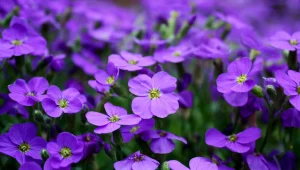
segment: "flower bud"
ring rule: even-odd
[[[164,170],[170,170],[168,163],[169,162],[163,162],[162,167],[161,169]]]
[[[252,90],[252,92],[256,97],[263,98],[264,96],[264,95],[263,91],[261,87],[257,85],[256,84]]]
[[[271,99],[275,99],[277,95],[277,94],[276,90],[273,85],[267,85],[266,88],[267,93]]]
[[[33,119],[38,123],[43,123],[44,121],[43,113],[39,110],[34,110],[33,115]]]
[[[49,154],[46,149],[42,149],[41,152],[41,156],[43,160],[44,161],[45,161],[49,158]]]

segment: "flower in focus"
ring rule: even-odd
[[[124,108],[112,105],[111,103],[105,103],[104,105],[107,115],[100,113],[92,111],[88,112],[86,115],[87,121],[92,124],[98,126],[94,131],[95,133],[100,134],[110,133],[118,129],[123,125],[134,125],[138,124],[141,120],[142,119],[138,116],[133,114],[128,115],[126,110]]]
[[[115,64],[110,62],[107,64],[106,71],[102,70],[98,70],[96,74],[94,76],[96,80],[99,84],[109,86],[114,85],[117,79],[118,79],[119,73],[119,69],[114,65]]]
[[[45,112],[51,117],[55,117],[53,118],[59,117],[64,113],[70,114],[74,114],[78,112],[82,109],[82,103],[80,99],[79,98],[80,94],[77,89],[73,88],[69,88],[63,91],[61,91],[57,86],[51,85],[53,86],[50,86],[47,92],[47,98],[46,98],[42,101],[42,105]]]
[[[175,135],[169,132],[167,132],[160,130],[152,130],[150,131],[149,131],[142,133],[142,139],[146,141],[150,140],[151,139],[150,147],[152,152],[160,154],[166,154],[172,152],[175,148],[175,142],[174,144],[173,140],[178,140],[184,143],[185,144],[187,144],[187,141],[183,138]]]
[[[175,113],[179,109],[178,98],[174,95],[174,91],[176,88],[176,78],[163,71],[159,71],[161,72],[156,73],[152,78],[147,75],[143,74],[137,76],[129,80],[128,84],[130,92],[138,96],[138,97],[134,98],[132,102],[132,109],[134,113],[140,116],[144,119],[149,119],[153,117],[153,115],[158,116],[156,117],[164,118],[171,114]]]
[[[140,169],[147,170],[153,170],[157,169],[160,163],[157,161],[147,156],[140,153],[140,151],[138,151],[129,156],[125,159],[121,161],[114,163],[114,166],[115,170],[136,170],[142,170]]]
[[[233,134],[229,136],[227,136],[223,134],[219,131],[217,129],[211,128],[206,132],[205,137],[205,141],[208,145],[216,147],[221,148],[225,147],[234,152],[240,153],[244,153],[250,150],[251,147],[251,143],[255,141],[261,137],[261,130],[258,128],[249,128],[237,134]]]
[[[233,169],[228,167],[223,164],[221,160],[217,157],[214,157],[211,159],[206,158],[202,157],[196,157],[192,159],[191,159],[189,163],[190,169],[191,170],[229,170],[233,170]],[[170,168],[170,170],[189,170],[189,169],[179,162],[175,160],[167,161]]]
[[[50,169],[70,168],[71,163],[76,163],[80,161],[82,157],[84,147],[82,142],[77,139],[74,135],[67,132],[61,132],[57,137],[57,138],[56,142],[49,142],[47,145],[47,151],[49,152],[50,156],[47,160],[45,164],[45,169],[49,168]]]
[[[141,134],[143,132],[150,130],[154,127],[154,119],[142,119],[138,124],[129,126],[124,126],[121,128],[121,132],[123,140],[124,143],[129,142],[134,136],[135,135]]]
[[[42,160],[40,153],[42,149],[46,148],[46,142],[43,138],[39,137],[35,137],[38,130],[36,126],[32,123],[24,123],[22,124],[16,124],[12,126],[8,132],[1,135],[0,138],[0,152],[15,158],[20,164],[24,164],[26,162],[33,160]]]
[[[292,70],[289,70],[287,75],[285,72],[281,71],[277,71],[275,74],[276,79],[278,83],[284,90],[284,94],[288,96],[290,96],[289,100],[292,105],[299,111],[300,111],[300,73],[296,72]]]
[[[46,96],[42,94],[48,89],[49,85],[48,82],[45,78],[41,77],[33,77],[28,83],[28,84],[22,79],[18,79],[12,84],[8,86],[9,92],[10,90],[9,96],[11,99],[17,102],[22,105],[27,106],[32,106],[37,102],[38,102],[42,101],[45,97]]]
[[[297,32],[291,35],[286,32],[282,31],[278,31],[280,32],[276,32],[270,39],[270,45],[276,48],[282,49],[283,50],[287,50],[294,51],[298,49],[300,49],[300,32]]]
[[[135,54],[124,51],[123,51],[119,53],[121,54],[120,55],[114,54],[110,55],[109,58],[109,62],[110,62],[114,63],[115,66],[122,70],[133,71],[141,70],[144,67],[153,65],[156,61],[152,58],[154,57],[142,57],[142,55],[140,54]]]

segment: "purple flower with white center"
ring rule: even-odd
[[[140,153],[140,151],[138,151],[129,156],[125,159],[121,161],[114,163],[114,166],[115,170],[142,170],[140,169],[147,170],[153,170],[157,169],[160,163],[157,161],[147,156]]]
[[[154,126],[155,122],[154,119],[142,119],[138,124],[129,126],[124,126],[120,129],[122,134],[123,142],[126,143],[130,141],[134,136],[142,133],[143,132],[151,130]]]
[[[27,119],[29,118],[29,114],[25,107],[14,101],[10,99],[8,95],[1,95],[0,93],[0,99],[1,97],[4,101],[3,105],[0,108],[0,115],[5,114],[7,114],[17,116],[18,114]]]
[[[284,90],[284,94],[288,96],[290,96],[289,101],[299,112],[300,110],[300,73],[297,72],[292,70],[289,70],[287,75],[285,72],[281,71],[277,71],[275,74],[276,79],[278,83]]]
[[[217,88],[219,92],[224,93],[228,93],[232,91],[235,92],[247,92],[251,90],[255,85],[255,81],[253,80],[253,76],[259,71],[261,70],[262,64],[261,62],[254,64],[253,65],[251,61],[248,57],[243,57],[243,58],[236,60],[228,65],[228,72],[223,74],[219,75],[216,81],[217,83]]]
[[[205,140],[206,144],[212,146],[220,148],[224,148],[225,147],[234,152],[240,153],[244,153],[250,150],[251,146],[251,143],[254,142],[261,137],[261,129],[257,128],[252,127],[254,128],[249,128],[237,134],[233,134],[229,136],[226,136],[216,129],[212,128],[207,131],[205,135]]]
[[[77,139],[73,134],[66,132],[61,132],[57,137],[57,138],[56,142],[49,142],[47,145],[47,152],[48,150],[50,156],[47,161],[51,167],[55,169],[64,168],[70,167],[71,164],[79,162],[81,160],[83,153],[84,146],[82,142]]]
[[[119,69],[113,64],[115,63],[109,62],[106,67],[106,71],[102,70],[98,70],[96,74],[94,76],[97,82],[103,85],[110,86],[114,85],[114,84],[118,78],[119,74]]]
[[[88,131],[88,133],[78,136],[77,135],[77,139],[83,143],[84,147],[83,154],[82,158],[84,158],[92,154],[97,153],[100,151],[100,144],[102,144],[103,143],[101,139],[96,134],[90,133]]]
[[[285,127],[291,127],[300,128],[300,113],[297,109],[293,108],[291,108],[286,110],[282,113],[281,117],[282,121],[282,122]]]
[[[184,43],[177,46],[173,46],[168,48],[169,49],[162,49],[158,51],[155,52],[154,57],[157,61],[164,63],[165,62],[178,63],[182,62],[187,59],[194,50],[187,44]]]
[[[20,170],[42,170],[41,166],[38,164],[34,162],[27,162],[23,164],[22,164],[19,169]]]
[[[73,88],[69,88],[63,91],[61,91],[57,86],[51,85],[53,86],[50,86],[47,92],[47,98],[45,98],[42,102],[42,106],[45,111],[50,117],[54,117],[55,118],[59,117],[63,114],[61,113],[73,114],[78,113],[82,108],[82,103],[80,99],[79,98],[80,94],[77,89]]]
[[[233,169],[226,166],[223,163],[218,157],[214,157],[211,159],[206,158],[202,157],[196,157],[192,159],[191,159],[189,163],[190,169],[186,167],[182,164],[179,162],[175,160],[168,161],[168,163],[170,170],[233,170]]]
[[[175,144],[173,141],[173,140],[177,140],[182,142],[187,145],[187,141],[183,138],[175,135],[169,132],[164,131],[160,130],[150,130],[152,131],[148,131],[141,134],[142,135],[142,139],[146,141],[151,140],[150,147],[152,152],[160,154],[166,154],[172,152],[175,148]]]
[[[154,58],[152,57],[146,56],[148,57],[144,57],[140,54],[134,54],[129,52],[123,51],[119,53],[121,54],[120,55],[114,54],[110,55],[109,58],[109,62],[115,63],[114,64],[115,66],[122,70],[133,71],[141,70],[144,67],[153,65],[156,62]]]
[[[178,98],[175,96],[174,91],[176,88],[176,78],[163,71],[159,71],[161,72],[156,73],[152,78],[147,75],[143,74],[139,75],[136,77],[129,80],[128,84],[130,92],[134,94],[139,97],[134,98],[132,102],[132,109],[134,113],[138,115],[144,119],[149,119],[153,117],[153,115],[162,118],[164,118],[171,114],[175,113],[179,107]]]
[[[92,124],[98,126],[94,131],[95,133],[100,134],[104,134],[113,132],[121,127],[121,125],[134,125],[138,124],[141,120],[142,119],[138,116],[133,114],[127,114],[127,112],[124,108],[112,105],[111,103],[105,103],[104,105],[107,115],[100,113],[92,111],[91,111],[86,114],[87,121]]]
[[[0,152],[9,156],[13,157],[21,164],[22,164],[28,161],[35,160],[42,160],[41,156],[40,155],[41,150],[45,148],[47,143],[43,138],[39,137],[36,136],[37,130],[38,130],[36,126],[32,123],[24,123],[22,124],[14,124],[7,133],[2,134],[0,137]]]
[[[270,45],[274,47],[279,49],[286,50],[294,51],[298,49],[300,49],[300,32],[297,32],[291,35],[286,32],[282,31],[278,31],[280,32],[276,32],[270,39]]]
[[[9,96],[11,99],[17,102],[22,105],[27,106],[32,106],[37,102],[38,102],[42,101],[45,97],[46,96],[42,94],[48,89],[49,85],[48,82],[45,78],[41,77],[33,77],[28,83],[28,84],[22,79],[18,79],[12,84],[8,86],[9,92],[10,90]]]

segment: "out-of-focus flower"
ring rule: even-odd
[[[270,45],[276,48],[278,48],[284,50],[288,50],[293,51],[299,49],[300,49],[300,32],[297,32],[291,35],[286,32],[282,31],[278,31],[280,32],[276,32],[270,39]]]
[[[279,84],[284,90],[284,94],[288,96],[290,96],[289,100],[292,105],[299,111],[300,111],[300,73],[296,72],[292,70],[289,70],[288,72],[288,76],[285,72],[281,71],[277,71],[275,74],[276,79]]]
[[[175,144],[173,141],[173,140],[177,140],[182,142],[187,145],[187,141],[183,138],[175,135],[169,132],[167,132],[160,130],[151,130],[143,133],[142,134],[142,139],[146,141],[151,140],[150,147],[151,149],[154,153],[165,154],[172,152],[175,148]]]
[[[89,75],[93,75],[97,72],[99,68],[102,64],[99,58],[92,52],[88,50],[84,50],[80,53],[74,53],[72,56],[72,60],[76,66],[80,67],[85,73]]]
[[[65,59],[66,55],[64,54],[58,54],[60,55],[56,55],[52,57],[52,60],[50,64],[51,69],[55,71],[55,72],[59,72],[60,71],[64,68],[65,64]]]
[[[138,151],[129,156],[125,159],[121,161],[116,162],[114,165],[115,170],[122,170],[126,169],[138,170],[142,169],[145,170],[153,170],[157,169],[160,163],[157,161],[147,156],[140,153],[140,151]]]
[[[221,148],[225,147],[234,152],[241,153],[245,153],[250,150],[251,146],[251,143],[254,142],[261,137],[261,130],[258,128],[249,128],[237,134],[233,134],[229,136],[226,136],[216,129],[212,128],[207,131],[205,135],[205,140],[206,144],[216,147]]]
[[[45,164],[45,169],[56,169],[65,168],[70,169],[71,164],[79,162],[81,160],[83,153],[84,146],[82,142],[77,139],[73,134],[66,132],[61,132],[57,137],[57,138],[56,142],[49,142],[47,145],[47,151],[49,152],[50,156],[47,160]]]
[[[10,128],[9,132],[5,133],[0,136],[0,152],[7,155],[15,158],[20,164],[24,164],[26,162],[34,160],[42,160],[40,153],[42,149],[46,147],[46,143],[47,143],[44,139],[40,137],[36,137],[37,130],[38,130],[36,126],[32,123],[25,123],[21,124],[15,124]]]
[[[45,78],[41,77],[33,77],[28,83],[28,84],[22,79],[18,79],[12,84],[8,86],[9,92],[10,90],[9,96],[11,99],[17,102],[22,105],[27,106],[32,106],[37,102],[41,102],[45,97],[46,96],[42,94],[48,89],[49,85],[48,82]]]
[[[155,52],[154,56],[156,60],[163,63],[166,62],[177,63],[182,62],[188,58],[191,53],[195,50],[192,48],[187,44],[184,43],[179,45],[170,47],[166,49],[162,49]]]
[[[22,105],[10,99],[8,95],[0,95],[0,99],[1,97],[4,101],[3,105],[0,108],[0,115],[5,114],[7,114],[17,116],[18,114],[27,119],[29,118],[29,114],[25,107]]]
[[[197,58],[202,59],[211,59],[222,58],[226,58],[230,55],[231,51],[229,47],[222,41],[216,38],[210,38],[208,39],[199,45],[196,46],[194,52]]]
[[[249,154],[246,159],[247,159],[248,167],[249,165],[250,170],[254,170],[258,169],[263,170],[270,170],[268,164],[267,160],[266,160],[262,154],[252,153],[254,154]]]
[[[105,102],[104,107],[107,113],[107,115],[100,113],[92,111],[91,111],[86,114],[87,121],[92,124],[98,126],[94,131],[95,133],[100,134],[110,133],[118,129],[123,125],[134,125],[138,124],[141,120],[142,119],[138,116],[133,114],[127,114],[127,112],[124,108],[112,105],[111,103],[106,103]]]
[[[129,80],[128,84],[130,92],[138,96],[138,97],[134,98],[132,102],[132,109],[134,113],[140,116],[144,119],[149,119],[153,117],[153,115],[158,116],[156,117],[164,118],[171,114],[175,113],[179,107],[178,99],[173,93],[176,88],[176,78],[175,78],[166,72],[162,71],[157,73],[151,78],[147,75],[143,74],[139,75],[136,77]]]
[[[109,58],[109,62],[115,63],[114,64],[115,66],[122,70],[133,71],[141,70],[142,68],[143,67],[150,66],[154,64],[155,64],[155,60],[151,57],[142,57],[142,55],[140,54],[135,54],[124,51],[122,51],[121,53],[120,51],[120,55],[114,54],[110,55]]]
[[[297,109],[291,108],[283,112],[281,116],[282,122],[285,127],[291,127],[300,128],[300,113]]]
[[[38,164],[34,162],[27,162],[23,164],[22,164],[19,169],[20,170],[42,170],[41,166]]]
[[[154,119],[142,119],[138,124],[129,126],[123,126],[121,129],[122,136],[123,140],[124,143],[129,142],[134,136],[142,133],[143,132],[151,130],[154,126]]]
[[[106,71],[102,70],[98,70],[94,76],[97,82],[101,84],[101,85],[110,86],[114,85],[117,79],[118,79],[119,73],[119,69],[113,64],[115,63],[110,62],[107,64]]]
[[[47,114],[48,115],[55,118],[59,117],[63,114],[61,113],[73,114],[78,113],[82,108],[82,103],[79,98],[80,94],[77,89],[73,88],[69,88],[63,91],[61,91],[57,86],[51,85],[53,86],[50,86],[47,92],[47,98],[45,98],[42,102],[43,109],[44,109]]]

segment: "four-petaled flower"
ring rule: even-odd
[[[106,85],[109,86],[114,85],[114,84],[118,78],[119,73],[119,69],[112,63],[110,62],[107,64],[106,71],[102,70],[98,70],[98,71],[94,76],[97,82],[98,83],[102,85]]]
[[[138,124],[141,120],[142,119],[138,116],[133,114],[127,114],[127,112],[124,108],[112,105],[111,103],[105,103],[104,107],[106,111],[107,115],[100,113],[92,111],[88,112],[86,115],[87,121],[92,124],[98,126],[94,131],[95,133],[100,134],[110,133],[118,129],[123,125],[134,125]]]
[[[299,49],[300,49],[300,32],[297,32],[291,35],[283,31],[278,31],[280,32],[276,32],[275,35],[270,38],[270,45],[276,48],[278,48],[284,50],[288,50],[293,51]]]

